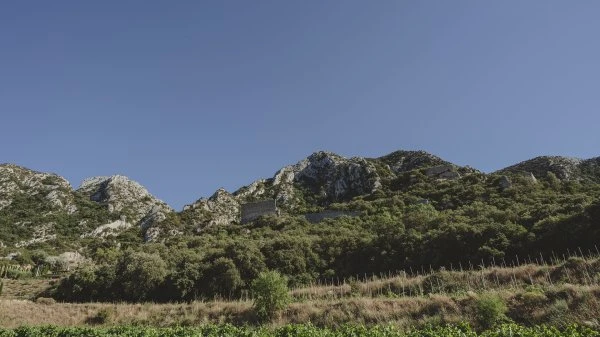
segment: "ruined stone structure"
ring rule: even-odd
[[[265,200],[256,202],[243,204],[241,206],[241,223],[244,224],[254,220],[261,216],[266,215],[274,215],[278,214],[278,211],[275,200]]]

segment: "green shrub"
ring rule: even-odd
[[[106,324],[110,323],[113,319],[115,313],[113,308],[104,308],[99,310],[96,314],[88,318],[87,321],[88,324],[95,324],[99,325]]]
[[[359,297],[361,294],[361,287],[359,282],[353,278],[352,277],[349,281],[350,291],[351,296],[354,297]]]
[[[477,299],[476,306],[476,317],[478,322],[480,326],[487,329],[497,324],[507,320],[506,314],[507,310],[507,307],[503,299],[495,295],[490,294],[486,294]]]
[[[290,299],[288,292],[287,282],[288,282],[287,278],[275,271],[269,271],[258,274],[260,275],[252,282],[252,288],[254,299],[254,309],[260,320],[267,320],[273,318],[277,312],[287,307],[289,303]]]
[[[426,277],[423,282],[423,290],[425,294],[436,293],[454,293],[467,290],[467,286],[464,281],[460,280],[458,275],[451,273],[447,271],[441,271],[432,274]]]
[[[552,325],[557,326],[563,326],[567,324],[569,320],[567,315],[569,312],[569,306],[567,301],[562,299],[558,299],[548,306],[546,310],[546,322]]]

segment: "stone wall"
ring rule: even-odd
[[[275,200],[265,200],[262,201],[244,204],[241,205],[241,222],[242,224],[250,222],[263,215],[278,214]]]

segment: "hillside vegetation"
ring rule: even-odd
[[[361,279],[354,278],[334,283],[330,281],[289,290],[290,303],[279,310],[269,320],[271,326],[310,322],[316,326],[333,328],[348,324],[374,325],[379,324],[390,324],[403,329],[466,322],[478,329],[485,329],[500,323],[513,322],[527,326],[542,324],[564,327],[574,323],[600,328],[600,260],[596,254],[592,256],[572,256],[549,261],[511,266],[494,265],[452,270],[416,270],[413,274],[402,272],[395,275],[371,275]],[[129,303],[58,303],[50,298],[26,295],[33,285],[30,279],[22,279],[5,283],[5,296],[0,297],[0,326],[11,327],[26,325],[52,324],[67,326],[96,325],[143,325],[162,326],[228,323],[238,325],[256,325],[266,323],[255,309],[254,294],[244,294],[239,298],[227,300],[195,301],[187,303]],[[36,301],[23,301],[29,297]],[[12,296],[13,300],[1,300]],[[37,285],[42,295],[44,290]]]
[[[75,249],[88,260],[70,268],[68,276],[46,294],[62,301],[184,301],[249,297],[250,284],[262,271],[275,270],[288,277],[291,287],[309,286],[318,282],[340,283],[345,279],[390,275],[402,271],[410,273],[443,267],[447,270],[472,269],[478,266],[522,264],[524,260],[552,261],[566,255],[595,253],[600,235],[600,180],[598,160],[575,160],[559,157],[540,157],[491,174],[485,174],[469,167],[460,167],[423,152],[399,151],[380,158],[347,158],[321,151],[296,164],[280,169],[273,178],[259,180],[231,194],[220,190],[210,199],[201,199],[178,213],[160,207],[161,203],[124,178],[92,181],[100,183],[73,192],[72,207],[45,206],[40,193],[20,192],[12,195],[11,203],[0,210],[2,254],[16,253],[12,259],[0,263],[31,265],[47,269],[47,256]],[[261,217],[247,224],[239,224],[239,206],[245,202],[270,198],[277,200],[282,214]],[[14,247],[35,231],[37,221],[51,221],[56,236]],[[317,223],[307,221],[304,214],[324,210],[351,211],[353,215],[327,219]],[[113,228],[107,235],[85,235],[99,224],[118,220],[132,225]],[[143,207],[142,211],[134,211],[130,207]],[[34,220],[42,215],[48,219]]]

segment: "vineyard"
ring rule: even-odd
[[[376,326],[372,327],[354,326],[346,326],[335,330],[318,328],[311,325],[290,325],[274,329],[237,327],[230,325],[212,325],[200,327],[185,327],[163,328],[137,327],[85,328],[64,328],[52,326],[42,327],[23,327],[10,330],[0,329],[0,337],[133,337],[364,337],[393,337],[397,336],[410,337],[547,337],[586,337],[599,336],[600,332],[583,326],[572,325],[563,329],[547,326],[524,327],[511,324],[502,325],[482,332],[476,332],[467,325],[462,324],[440,327],[433,327],[417,330],[403,331],[390,326]]]
[[[24,327],[11,330],[0,330],[0,337],[27,337],[31,336],[48,337],[81,337],[85,336],[108,337],[193,337],[272,337],[360,337],[364,336],[375,337],[392,337],[396,336],[415,337],[474,337],[478,336],[487,337],[511,337],[515,336],[530,337],[588,337],[600,335],[598,331],[588,328],[574,325],[561,329],[546,326],[524,327],[516,325],[504,325],[478,333],[474,331],[467,325],[458,325],[407,331],[402,331],[389,326],[364,327],[360,326],[348,326],[335,330],[317,328],[311,325],[290,325],[275,329],[265,329],[241,328],[229,325],[207,326],[196,328],[181,327],[171,328],[125,327],[116,327],[103,329],[95,328],[63,328],[50,326],[46,327]]]

